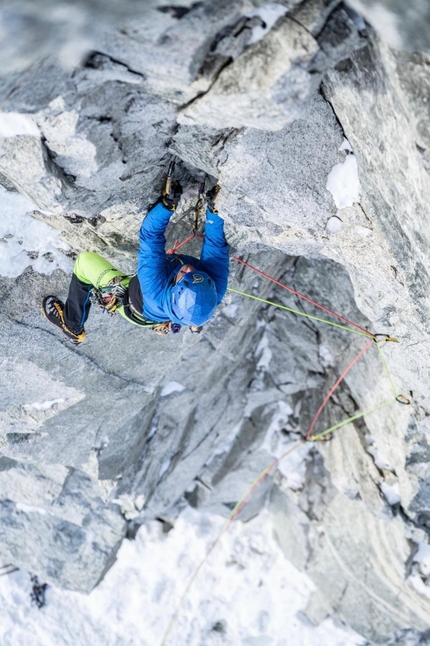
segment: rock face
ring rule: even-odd
[[[430,534],[429,451],[429,268],[430,72],[428,55],[391,49],[353,9],[333,0],[270,3],[249,1],[166,4],[153,0],[131,19],[127,2],[120,20],[110,3],[102,24],[91,32],[89,21],[99,13],[98,2],[75,7],[77,19],[68,36],[70,45],[86,36],[85,58],[71,70],[59,62],[60,48],[47,19],[47,38],[30,53],[6,40],[13,58],[0,79],[0,184],[32,201],[31,217],[60,231],[71,260],[82,250],[98,251],[125,272],[134,272],[138,229],[150,203],[159,195],[168,161],[176,155],[176,174],[187,189],[167,234],[169,246],[189,233],[198,185],[204,173],[222,185],[219,207],[233,251],[265,272],[372,332],[395,336],[400,343],[385,343],[381,349],[392,374],[390,380],[375,345],[362,356],[336,391],[319,422],[318,432],[388,401],[392,403],[337,430],[331,443],[308,443],[277,466],[240,514],[245,521],[268,505],[276,521],[278,539],[288,558],[314,580],[317,589],[306,612],[315,623],[330,614],[345,622],[374,643],[387,643],[428,629],[430,587],[415,554]],[[49,292],[67,296],[68,274],[60,270],[40,275],[30,268],[1,280],[2,361],[0,427],[0,557],[61,586],[86,592],[96,585],[113,562],[121,540],[149,518],[171,522],[185,504],[227,515],[259,473],[305,434],[327,391],[366,343],[366,338],[231,292],[203,334],[161,338],[93,310],[87,325],[87,341],[75,349],[40,317],[40,299]],[[318,317],[322,313],[232,260],[230,287]],[[12,229],[0,242],[1,255],[20,240]],[[13,8],[24,21],[30,5],[23,0]],[[412,400],[411,407],[391,402],[399,392]],[[7,5],[0,12],[2,21],[9,21]]]
[[[428,27],[430,19],[430,7],[426,0],[421,0],[408,4],[404,3],[399,0],[349,0],[349,4],[362,14],[366,19],[370,21],[390,46],[400,49],[405,49],[411,52],[417,51],[430,51],[430,39]]]

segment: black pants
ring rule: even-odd
[[[64,308],[64,319],[67,326],[73,333],[78,334],[83,330],[86,321],[88,317],[91,305],[90,292],[93,286],[79,280],[75,274],[73,274],[69,288],[68,296]]]

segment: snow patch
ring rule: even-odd
[[[407,580],[416,591],[422,595],[430,599],[430,587],[427,586],[421,578],[418,573],[414,573],[409,576]]]
[[[257,370],[266,371],[269,369],[271,358],[272,360],[272,352],[269,347],[269,341],[268,336],[265,331],[255,351],[256,358],[258,356],[258,362],[256,368]]]
[[[344,137],[343,141],[340,147],[339,146],[339,151],[341,151],[345,150],[349,152],[353,153],[353,150],[351,145],[349,141]]]
[[[29,115],[13,112],[5,113],[0,111],[0,138],[8,138],[17,136],[28,135],[38,137],[40,137],[40,132],[35,122]]]
[[[373,457],[375,464],[380,470],[386,470],[390,471],[391,469],[388,461],[383,454],[378,451],[376,447],[370,445],[367,449],[368,453]]]
[[[171,464],[171,460],[169,459],[167,459],[161,464],[158,475],[158,476],[159,481],[162,477],[168,470]]]
[[[421,575],[425,577],[430,576],[430,544],[421,542],[420,541],[418,550],[414,557],[413,562],[418,564],[418,569]]]
[[[389,463],[385,456],[380,452],[374,444],[374,439],[371,435],[366,435],[365,439],[367,446],[367,451],[373,458],[375,465],[381,470],[393,471],[392,470]]]
[[[327,221],[325,229],[327,234],[330,235],[334,235],[338,233],[347,227],[348,225],[341,220],[341,219],[336,216],[333,216]]]
[[[390,505],[395,505],[401,502],[401,498],[399,488],[399,483],[396,483],[390,486],[387,482],[382,482],[380,486],[382,492]]]
[[[225,519],[188,508],[176,519],[174,527],[167,535],[163,534],[161,523],[153,520],[141,527],[134,541],[124,540],[114,565],[96,589],[89,595],[49,587],[46,594],[47,605],[41,611],[30,604],[31,583],[29,575],[21,570],[0,579],[0,643],[21,646],[32,644],[43,646],[85,646],[89,644],[154,646],[159,644],[186,585],[224,524]],[[315,587],[311,580],[292,565],[285,557],[275,538],[270,515],[266,511],[247,523],[235,521],[218,545],[191,588],[168,640],[168,646],[228,646],[251,645],[280,646],[287,636],[288,644],[304,646],[363,646],[367,641],[354,632],[327,619],[315,626],[300,618]],[[216,627],[222,626],[222,636]]]
[[[353,153],[350,144],[345,138],[339,149],[340,151],[345,150],[349,152],[343,163],[336,164],[332,169],[327,178],[326,189],[331,192],[337,208],[340,209],[350,206],[359,201],[360,195],[360,186],[356,159]]]
[[[297,443],[297,438],[292,439],[289,434],[283,434],[282,431],[287,425],[290,417],[293,413],[292,409],[285,401],[279,401],[276,409],[266,433],[261,449],[266,451],[275,458],[280,458],[291,447]],[[283,458],[276,467],[283,477],[283,485],[289,489],[298,490],[302,488],[305,480],[306,461],[307,455],[313,446],[309,443],[300,449],[300,451],[295,451]]]
[[[238,304],[236,303],[231,303],[222,309],[222,314],[226,317],[230,319],[236,319],[238,310]]]
[[[143,507],[144,501],[144,495],[138,496],[135,501],[132,496],[128,494],[122,494],[116,499],[112,500],[113,503],[119,505],[122,513],[127,520],[132,520],[141,515]]]
[[[31,404],[27,404],[22,407],[28,411],[34,410],[41,411],[45,411],[50,409],[54,406],[58,404],[64,403],[66,401],[64,398],[56,399],[39,403],[37,402]]]
[[[25,513],[36,513],[44,515],[47,515],[47,511],[45,509],[22,503],[16,503],[16,509]]]
[[[247,15],[250,17],[259,17],[266,26],[258,25],[253,28],[251,37],[248,43],[250,45],[260,41],[272,28],[280,17],[286,14],[288,10],[285,6],[277,3],[269,3]]]
[[[0,186],[0,275],[8,277],[15,277],[21,274],[28,266],[32,266],[35,271],[42,274],[50,274],[58,268],[68,273],[72,268],[72,262],[61,252],[71,248],[60,239],[60,232],[46,224],[31,217],[28,212],[37,208],[28,199],[18,193],[10,192]]]
[[[64,98],[60,96],[53,100],[46,109],[38,113],[38,124],[51,150],[55,153],[57,160],[66,171],[72,174],[78,174],[84,177],[89,177],[98,171],[96,146],[83,135],[79,134],[76,130],[79,119],[79,113],[75,110],[67,111]]]
[[[328,347],[324,344],[320,342],[318,349],[318,353],[320,360],[321,364],[325,367],[335,367],[335,360],[331,352]]]
[[[354,226],[354,230],[359,236],[364,238],[372,235],[373,231],[369,228],[358,225]]]
[[[179,383],[175,381],[169,381],[163,388],[160,394],[161,397],[167,396],[174,392],[182,392],[186,387]]]

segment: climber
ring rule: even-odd
[[[200,260],[190,256],[175,254],[166,255],[164,232],[182,194],[182,188],[178,181],[167,181],[163,195],[144,219],[141,227],[137,274],[129,276],[118,270],[98,254],[91,252],[81,253],[76,260],[67,298],[65,304],[55,296],[46,296],[41,310],[49,322],[61,330],[66,338],[74,344],[80,344],[85,338],[84,326],[90,310],[91,302],[95,302],[110,313],[118,313],[135,325],[152,329],[159,334],[176,333],[184,326],[188,326],[192,332],[200,332],[204,324],[211,318],[226,293],[229,270],[229,248],[224,235],[224,223],[215,206],[220,186],[216,186],[206,193],[207,202],[205,232]]]

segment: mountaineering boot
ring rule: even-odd
[[[72,332],[66,325],[64,321],[64,316],[63,314],[64,306],[63,302],[54,296],[51,295],[44,298],[42,306],[42,312],[48,321],[64,333],[62,334],[72,343],[76,345],[80,344],[85,338],[85,332],[83,328],[79,333]]]

